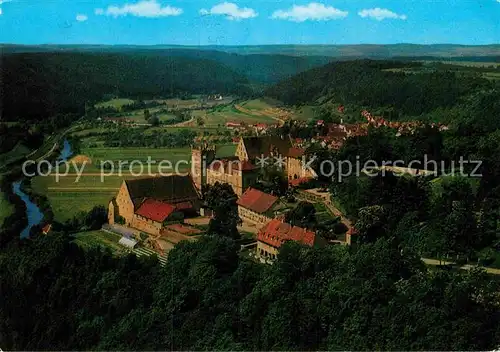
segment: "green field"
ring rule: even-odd
[[[272,108],[274,108],[282,105],[280,102],[269,98],[262,98],[260,99],[255,99],[243,102],[243,103],[239,104],[249,110],[258,110],[256,111]]]
[[[31,150],[19,142],[13,149],[6,153],[0,154],[0,165],[4,165],[16,162],[16,161],[21,159],[26,156],[31,152]]]
[[[483,77],[492,80],[500,80],[500,72],[488,72],[483,74]]]
[[[189,148],[170,149],[138,148],[87,148],[82,150],[82,154],[89,156],[93,161],[94,165],[86,165],[81,177],[77,179],[76,171],[72,166],[67,176],[61,176],[57,180],[56,173],[46,177],[38,176],[32,180],[33,190],[37,193],[47,196],[57,220],[62,222],[73,217],[82,211],[86,212],[98,205],[107,206],[112,197],[115,196],[124,179],[131,179],[137,177],[149,177],[148,168],[146,164],[148,157],[159,162],[165,160],[170,161],[173,165],[182,160],[188,162],[179,164],[178,171],[183,173],[189,171],[191,155]],[[100,161],[123,162],[121,173],[118,164],[114,170],[105,170],[101,177]],[[135,161],[143,163],[144,169],[142,174],[140,165],[136,165],[131,169],[135,176],[130,173],[130,165],[124,163]],[[165,163],[160,171],[164,173],[171,173],[175,171]],[[158,173],[158,163],[150,168],[152,174]],[[65,170],[61,169],[61,175]]]
[[[302,120],[306,121],[311,119],[315,119],[319,118],[319,115],[316,107],[305,105],[306,106],[302,106],[295,111],[294,114],[293,118],[297,120]]]
[[[105,108],[110,107],[114,108],[119,109],[123,106],[128,105],[134,103],[134,101],[129,99],[113,99],[108,101],[107,101],[94,105],[98,108]]]
[[[118,243],[121,237],[118,235],[113,234],[103,231],[93,231],[89,232],[84,232],[74,235],[74,243],[85,249],[89,249],[99,247],[104,248],[108,248],[115,254],[123,254],[128,253],[126,249]]]
[[[129,112],[123,116],[122,117],[126,119],[134,120],[137,123],[147,123],[147,122],[144,117],[144,109],[139,109],[141,110],[137,110]],[[161,113],[157,115],[160,121],[163,122],[171,120],[177,117],[173,114],[167,113]],[[151,115],[158,113],[161,109],[165,109],[164,105],[156,108],[150,108],[148,109]]]
[[[237,145],[236,144],[233,144],[229,145],[225,145],[217,146],[216,151],[216,153],[217,157],[222,158],[226,157],[233,156],[236,154]]]
[[[233,106],[228,106],[224,107],[216,108],[214,112],[209,112],[206,116],[205,126],[215,126],[224,125],[228,122],[242,122],[251,125],[259,123],[264,123],[273,124],[277,122],[276,120],[268,116],[262,115],[254,113],[244,113],[238,110]]]
[[[6,218],[11,215],[14,209],[14,207],[8,201],[5,197],[5,195],[0,189],[0,225],[1,227],[5,219]]]

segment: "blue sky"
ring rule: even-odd
[[[197,45],[320,44],[349,44],[368,43],[379,44],[402,43],[420,43],[487,44],[500,43],[500,0],[340,0],[316,1],[282,0],[223,1],[201,0],[0,0],[0,43],[37,44],[174,44]]]

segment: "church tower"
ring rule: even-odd
[[[216,150],[216,146],[209,146],[206,142],[200,146],[192,146],[191,169],[192,177],[197,188],[201,190],[202,186],[207,184],[207,176],[206,171],[208,166],[215,160]]]

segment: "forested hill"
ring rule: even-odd
[[[266,91],[266,95],[280,100],[288,104],[306,104],[322,102],[330,102],[346,104],[375,109],[380,108],[397,112],[397,114],[414,116],[430,112],[439,108],[450,108],[462,102],[464,97],[472,94],[477,91],[492,88],[499,84],[494,80],[489,80],[483,77],[483,68],[472,68],[465,70],[461,67],[450,68],[450,65],[436,64],[427,65],[423,63],[415,62],[356,60],[358,61],[336,62],[301,73],[270,88]],[[493,70],[499,72],[498,68]]]
[[[426,45],[402,43],[385,45],[373,44],[341,45],[275,45],[223,46],[217,45],[201,46],[155,45],[144,46],[136,45],[38,45],[32,46],[3,44],[0,48],[5,53],[24,52],[59,51],[102,51],[115,52],[145,50],[163,50],[178,49],[183,50],[190,49],[225,52],[243,55],[252,54],[279,55],[308,56],[326,56],[338,59],[345,58],[371,58],[386,59],[399,56],[409,57],[422,56],[441,58],[480,57],[500,56],[500,44],[482,45],[432,44]]]
[[[269,84],[277,83],[282,80],[304,71],[327,64],[335,59],[325,56],[313,56],[303,57],[284,55],[268,55],[264,54],[242,55],[211,50],[175,49],[169,50],[156,51],[160,55],[205,59],[212,60],[225,65],[236,72],[246,76],[249,80],[256,83]]]
[[[0,109],[4,119],[39,119],[59,113],[80,112],[84,110],[85,104],[102,100],[104,96],[110,94],[135,98],[147,98],[171,96],[183,93],[196,94],[209,94],[216,93],[242,95],[250,94],[249,81],[246,77],[215,61],[181,57],[161,56],[149,54],[85,53],[21,53],[1,56],[1,74],[3,98],[0,102]]]
[[[78,53],[101,54],[146,55],[152,55],[162,57],[181,57],[194,59],[209,60],[222,64],[243,75],[253,82],[263,84],[276,83],[284,79],[309,69],[327,64],[335,59],[328,56],[299,56],[276,54],[269,55],[265,54],[244,55],[216,50],[202,49],[197,49],[188,47],[170,48],[160,48],[145,46],[144,47],[138,46],[3,46],[2,49],[5,54],[24,53]]]

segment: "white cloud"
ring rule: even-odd
[[[11,0],[0,0],[0,5],[13,1]],[[0,9],[0,15],[4,14],[3,13],[3,11],[1,7]]]
[[[76,20],[79,22],[84,22],[88,20],[88,16],[84,14],[77,14],[76,16]]]
[[[177,16],[182,14],[183,10],[179,8],[173,7],[167,5],[163,6],[156,0],[143,0],[136,3],[130,4],[126,4],[122,6],[118,6],[114,5],[110,6],[105,10],[101,8],[96,9],[95,12],[96,15],[104,15],[116,17],[130,15],[138,17],[144,17],[153,18],[158,17]]]
[[[216,5],[209,10],[205,9],[201,9],[200,12],[201,15],[218,15],[225,16],[229,20],[239,20],[253,18],[258,16],[258,13],[254,9],[248,8],[243,8],[237,7],[239,6],[234,3],[225,2],[220,4]]]
[[[297,22],[303,22],[308,20],[319,21],[324,21],[331,20],[340,19],[344,18],[348,16],[348,12],[340,10],[336,8],[330,6],[326,6],[320,3],[312,2],[305,6],[295,5],[290,9],[286,10],[278,10],[273,13],[271,17],[273,19],[280,19],[292,21]]]
[[[366,17],[375,19],[379,21],[381,21],[385,19],[397,19],[406,20],[407,16],[403,14],[403,15],[398,14],[387,9],[377,8],[374,8],[370,9],[364,9],[359,12],[358,11],[358,15],[364,18],[366,18]]]

